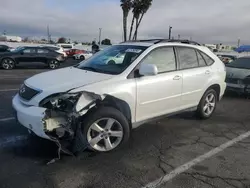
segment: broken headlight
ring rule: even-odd
[[[60,93],[58,94],[54,94],[48,97],[47,97],[40,102],[39,106],[50,109],[64,111],[71,111],[74,107],[78,100],[81,95],[81,93]]]

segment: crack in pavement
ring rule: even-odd
[[[172,165],[168,163],[162,159],[162,156],[164,156],[163,147],[163,142],[161,138],[160,147],[160,148],[153,144],[153,145],[157,150],[159,154],[158,153],[157,160],[158,158],[157,166],[162,172],[165,176],[167,173],[167,172],[161,164],[163,163],[164,164],[168,166],[172,169],[176,168]],[[161,184],[161,183],[164,178],[164,176],[162,176],[161,180],[157,183],[156,187]],[[171,145],[164,149],[165,151],[166,152],[168,150],[172,149],[172,146]]]
[[[197,176],[199,176],[210,179],[218,179],[222,181],[228,185],[235,188],[239,188],[237,186],[232,183],[232,181],[235,181],[240,183],[244,186],[242,187],[247,187],[247,186],[244,182],[244,181],[248,181],[248,179],[244,178],[235,178],[227,177],[223,177],[216,175],[216,176],[204,174],[196,172],[191,173],[185,172],[183,174],[189,175],[196,179],[197,179]],[[215,185],[211,185],[209,186],[216,187]],[[201,181],[204,182],[209,183],[205,181],[206,180]]]
[[[126,178],[126,179],[131,180],[136,183],[140,185],[142,187],[145,185],[139,181],[136,179],[135,179],[128,175],[120,171],[116,173],[118,173],[119,174]]]
[[[189,144],[191,145],[200,144],[198,143],[206,145],[213,148],[218,147],[216,146],[211,144],[205,143],[207,142],[200,140],[203,138],[200,136],[198,136],[196,140],[195,140],[191,143]]]
[[[218,188],[218,187],[204,180],[197,177],[190,173],[183,173],[183,174],[190,176],[194,179],[202,182],[203,183],[208,185],[214,188]]]

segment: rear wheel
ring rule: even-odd
[[[217,96],[218,96],[215,90],[214,89],[210,89],[206,91],[201,100],[198,106],[197,110],[197,114],[200,118],[205,119],[207,119],[211,117],[214,112],[215,111],[218,99]]]
[[[60,64],[59,61],[55,60],[50,60],[48,65],[50,69],[54,69],[58,68]]]
[[[14,68],[15,66],[15,61],[13,59],[9,58],[6,58],[2,60],[1,65],[2,63],[2,68],[6,70],[10,70]]]
[[[85,60],[85,58],[82,54],[80,57],[80,60]]]
[[[114,108],[110,107],[101,107],[95,112],[90,114],[85,120],[84,118],[84,122],[82,125],[82,131],[84,139],[86,139],[86,143],[88,144],[89,149],[99,152],[106,152],[114,150],[122,146],[129,139],[130,133],[130,129],[128,121],[124,115],[121,112]]]

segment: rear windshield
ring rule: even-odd
[[[234,61],[227,65],[227,67],[241,68],[244,69],[250,69],[250,58],[238,58],[238,59]]]

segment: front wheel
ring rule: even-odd
[[[85,58],[82,54],[80,57],[80,60],[85,60]]]
[[[60,64],[59,61],[55,60],[50,60],[48,65],[50,69],[54,69],[58,68]]]
[[[89,149],[99,152],[106,152],[114,150],[122,146],[129,139],[130,133],[130,129],[129,124],[127,119],[121,112],[114,108],[110,107],[101,107],[95,112],[90,114],[84,119],[84,123],[82,125],[82,131],[84,139],[85,139]]]
[[[6,58],[2,60],[1,65],[2,63],[2,68],[6,70],[10,70],[14,68],[15,66],[15,61],[13,59],[9,58]]]
[[[197,115],[202,119],[207,119],[211,117],[214,112],[215,111],[218,99],[217,98],[217,94],[215,90],[214,89],[210,89],[206,91],[201,100],[198,106],[197,111]]]

